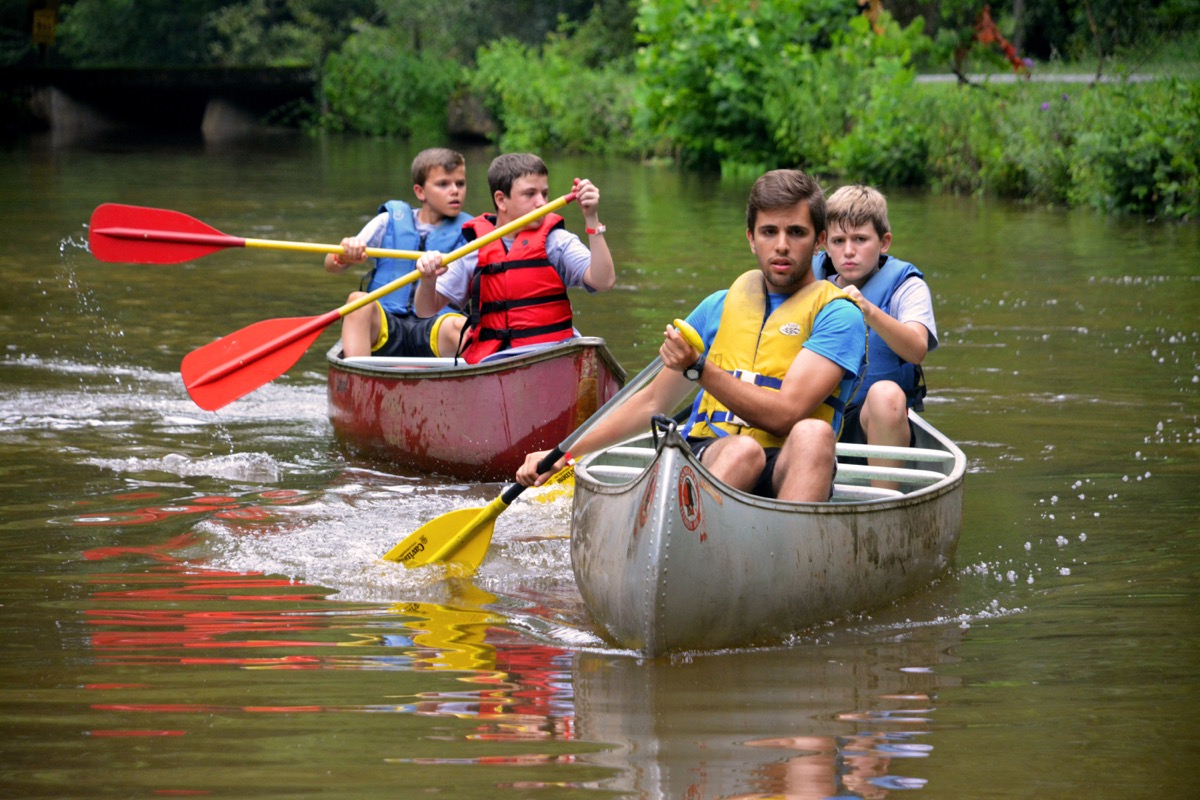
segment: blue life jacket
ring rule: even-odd
[[[389,219],[381,246],[384,249],[450,252],[465,243],[461,233],[462,226],[473,217],[461,212],[457,217],[444,219],[423,239],[417,230],[412,207],[406,202],[399,200],[391,200],[380,206],[377,213],[388,212]],[[365,291],[373,291],[407,274],[415,268],[415,262],[409,259],[377,258],[371,271],[364,277]],[[416,286],[415,282],[384,295],[379,301],[386,311],[396,314],[410,314],[413,310],[413,293]],[[457,310],[449,306],[438,313]]]
[[[903,360],[874,329],[868,326],[868,345],[866,374],[852,406],[861,406],[872,384],[881,380],[893,380],[904,390],[908,400],[907,406],[921,411],[926,390],[922,368]],[[881,255],[879,268],[860,289],[863,297],[891,316],[891,301],[901,284],[913,277],[923,278],[923,273],[912,264],[888,255]],[[825,279],[832,281],[837,274],[827,252],[814,255],[813,271],[818,280]]]

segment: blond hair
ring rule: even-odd
[[[827,217],[829,226],[837,224],[844,228],[855,228],[870,223],[880,238],[890,231],[886,198],[882,193],[872,187],[864,185],[848,185],[837,189],[827,200]]]

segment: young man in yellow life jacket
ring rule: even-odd
[[[738,489],[785,500],[819,502],[829,500],[835,468],[835,447],[843,410],[863,375],[867,330],[861,309],[829,281],[817,281],[811,270],[813,255],[825,236],[825,200],[818,183],[799,170],[775,170],[760,177],[751,191],[747,208],[747,238],[759,268],[740,275],[730,288],[709,296],[686,318],[704,340],[705,351],[699,358],[678,332],[668,325],[660,352],[665,368],[654,380],[582,437],[572,449],[572,457],[606,447],[649,429],[652,416],[671,412],[697,384],[701,390],[692,407],[688,435],[694,452],[717,478]],[[528,455],[516,478],[523,485],[540,485],[554,472],[536,473],[545,451]]]
[[[423,315],[449,303],[469,310],[465,339],[457,350],[468,363],[476,363],[490,355],[521,347],[554,343],[576,336],[567,288],[582,287],[589,292],[604,292],[615,285],[615,268],[598,215],[600,192],[588,179],[575,180],[576,201],[583,214],[588,245],[564,228],[564,218],[551,212],[518,232],[443,266],[441,252],[427,252],[416,264],[423,275],[416,292],[416,311]],[[494,159],[487,174],[496,214],[483,214],[464,225],[464,235],[471,241],[534,211],[549,203],[548,170],[541,158],[531,154],[504,154]]]
[[[388,200],[356,236],[342,239],[343,254],[328,254],[324,261],[325,270],[336,274],[365,261],[367,247],[398,250],[453,250],[465,242],[461,229],[472,217],[463,211],[466,189],[465,157],[447,148],[430,148],[419,152],[412,162],[413,191],[420,204],[416,209],[403,200]],[[414,284],[408,284],[347,315],[342,321],[342,345],[344,357],[381,356],[426,357],[453,355],[466,317],[449,305],[420,316],[414,309]],[[367,290],[350,293],[349,303],[415,269],[413,260],[379,258],[362,282]]]

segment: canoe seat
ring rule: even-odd
[[[645,471],[643,467],[611,465],[589,465],[586,469],[589,474],[599,479],[612,478],[619,479],[615,482],[627,482],[639,476]]]
[[[625,446],[618,446],[607,449],[606,454],[619,457],[623,459],[630,459],[645,464],[649,464],[653,459],[656,452],[654,448],[647,447]]]
[[[831,502],[848,502],[879,499],[901,497],[905,494],[898,490],[878,487],[843,484],[835,484]]]
[[[946,463],[952,463],[955,459],[955,455],[947,451],[924,448],[858,444],[839,442],[836,447],[838,457],[885,458],[907,461],[932,461]]]
[[[861,481],[880,480],[895,481],[905,484],[922,486],[936,483],[946,478],[945,474],[931,470],[913,469],[896,467],[866,466],[838,463],[837,470],[837,478],[852,484]]]

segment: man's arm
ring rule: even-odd
[[[693,384],[682,376],[682,371],[696,360],[697,354],[674,328],[669,328],[659,354],[664,363],[664,369],[644,388],[636,393],[591,429],[572,446],[570,455],[575,458],[611,446],[648,430],[653,415],[671,412],[692,390]],[[548,451],[539,451],[528,455],[516,475],[517,481],[526,486],[538,486],[563,466],[563,459],[551,470],[539,476],[537,465]]]
[[[702,388],[749,424],[779,437],[785,437],[796,423],[812,415],[823,401],[831,395],[845,375],[843,367],[825,357],[807,349],[802,349],[790,366],[778,391],[739,380],[724,370],[716,368],[705,368],[699,382]]]

